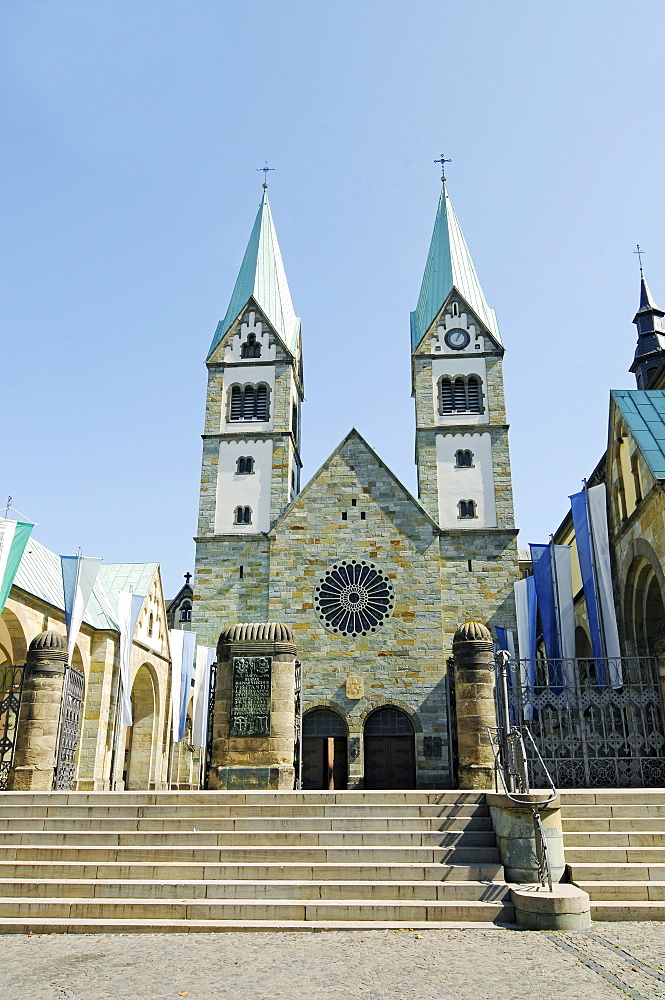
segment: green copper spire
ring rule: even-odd
[[[269,203],[266,184],[264,184],[264,192],[225,317],[218,325],[208,355],[212,353],[248,303],[252,297],[265,314],[288,349],[293,353],[296,349],[300,327],[300,320],[295,314]]]
[[[412,349],[416,349],[453,289],[457,291],[499,344],[501,343],[497,320],[494,311],[487,304],[444,181],[439,203],[417,307],[411,314],[411,327]]]

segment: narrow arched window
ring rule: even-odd
[[[257,385],[256,396],[255,411],[254,415],[256,420],[264,421],[268,419],[268,386],[264,383]]]
[[[467,384],[467,406],[469,412],[480,413],[481,409],[480,382],[478,378],[472,375],[468,377]]]
[[[254,472],[254,461],[253,457],[239,457],[237,460],[236,474],[250,474]]]
[[[241,387],[237,385],[233,385],[231,389],[230,418],[232,421],[241,420],[243,411],[242,392]]]
[[[466,379],[459,377],[454,380],[454,399],[453,404],[455,412],[464,412],[467,410],[466,389]]]
[[[261,345],[256,343],[256,335],[252,333],[249,334],[246,342],[242,345],[241,352],[241,358],[259,358],[261,354]]]
[[[457,303],[454,303],[452,309],[452,313],[454,317],[460,316],[459,315],[459,307]]]
[[[147,629],[149,637],[150,635],[151,637],[153,633],[154,621],[154,616],[152,612],[151,612],[149,616],[148,625],[148,629]]]
[[[451,413],[453,410],[453,402],[452,383],[450,377],[443,377],[440,381],[440,411],[442,414],[447,413]]]
[[[243,398],[243,420],[250,420],[254,418],[255,400],[255,390],[253,385],[247,385],[244,387]]]
[[[456,453],[456,467],[461,468],[470,468],[473,464],[473,456],[471,450],[458,450]]]
[[[460,500],[458,506],[458,517],[461,519],[476,518],[476,505],[474,500]]]

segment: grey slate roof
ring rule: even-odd
[[[665,390],[612,390],[611,395],[651,471],[656,480],[665,480]]]

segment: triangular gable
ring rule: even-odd
[[[411,504],[422,518],[433,530],[437,534],[441,534],[441,529],[416,498],[407,489],[356,429],[352,428],[334,451],[311,478],[303,489],[289,506],[271,526],[270,533],[277,529],[300,503],[304,501],[307,495],[328,470],[335,458],[341,455],[348,443],[352,440],[357,441],[383,472],[406,501]]]
[[[235,318],[224,333],[217,337],[217,332],[213,341],[215,345],[211,350],[207,358],[207,363],[224,362],[226,349],[232,344],[234,338],[239,336],[239,327],[245,314],[250,311],[254,311],[262,323],[267,329],[275,344],[279,349],[284,358],[289,359],[293,358],[293,352],[289,349],[269,318],[252,295],[244,304]],[[299,342],[300,332],[299,329],[293,349],[297,351]],[[222,325],[221,321],[218,327],[218,332]]]
[[[472,307],[464,298],[457,288],[453,287],[430,325],[424,332],[417,346],[413,349],[413,354],[428,354],[430,351],[427,343],[429,338],[436,335],[438,326],[442,325],[446,311],[452,300],[460,302],[460,311],[468,314],[470,319],[482,332],[484,337],[488,338],[502,356],[505,350],[500,339],[489,329],[484,321],[475,312]]]

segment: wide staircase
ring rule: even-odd
[[[0,794],[0,932],[151,932],[349,928],[483,926],[512,922],[515,918],[482,792],[183,792],[69,793],[8,792]]]
[[[610,789],[565,791],[561,793],[565,853],[572,881],[590,894],[592,920],[665,920],[665,789]]]

